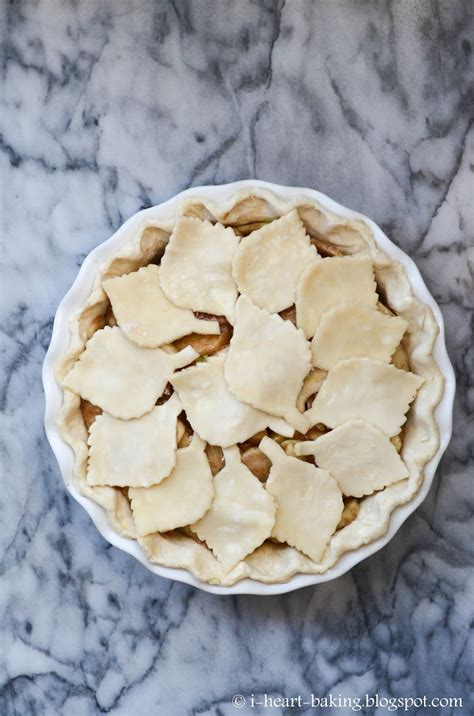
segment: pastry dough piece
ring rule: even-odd
[[[234,278],[241,293],[249,296],[254,304],[273,313],[277,313],[295,304],[297,283],[304,269],[318,257],[317,251],[311,243],[296,210],[289,213],[253,232],[241,240],[234,256],[232,268]]]
[[[221,353],[191,367],[174,374],[171,379],[171,383],[179,395],[188,419],[194,429],[205,440],[212,445],[227,447],[246,440],[267,427],[287,437],[293,437],[294,429],[282,419],[259,410],[239,400],[230,392],[224,377],[224,364],[226,353]]]
[[[160,283],[160,268],[153,263],[134,272],[103,281],[102,286],[109,298],[118,324],[130,340],[141,346],[154,348],[166,344],[191,333],[210,335],[218,335],[220,331],[217,321],[204,320],[196,318],[191,310],[178,307],[171,303],[162,291]]]
[[[162,288],[169,300],[180,307],[226,317],[229,323],[233,324],[237,291],[231,272],[231,262],[239,241],[232,229],[190,217],[178,219],[161,262],[160,275]]]
[[[317,395],[310,410],[305,413],[311,425],[321,422],[325,425],[334,428],[350,420],[359,418],[377,426],[389,437],[396,435],[405,422],[408,409],[424,379],[412,373],[404,371],[378,361],[367,358],[351,358],[339,362],[329,373]]]
[[[159,349],[143,348],[130,342],[119,327],[105,327],[94,334],[87,343],[85,349],[63,381],[63,386],[114,416],[126,420],[140,417],[151,410],[162,393],[175,369],[188,365],[199,356],[190,346],[175,354]]]
[[[165,404],[156,407],[149,413],[141,418],[124,421],[105,413],[97,417],[91,428],[88,440],[89,448],[89,461],[87,477],[87,485],[98,485],[146,487],[157,484],[169,475],[175,464],[177,432],[177,416],[183,409],[178,397],[175,393]]]
[[[214,499],[208,512],[198,521],[190,527],[201,540],[205,541],[221,564],[226,573],[263,543],[271,534],[275,521],[275,502],[260,482],[241,461],[238,447],[224,449],[225,466],[214,478]]]
[[[313,337],[324,312],[335,305],[347,302],[355,302],[374,307],[378,300],[371,257],[359,256],[331,257],[322,259],[309,265],[302,275],[297,287],[296,298],[296,315],[298,327],[303,329],[307,338]]]
[[[241,401],[248,403],[265,412],[282,417],[295,429],[305,433],[309,425],[308,420],[296,409],[296,403],[304,378],[311,368],[311,357],[309,345],[301,331],[294,327],[292,323],[253,305],[248,297],[240,295],[236,310],[236,325],[224,366],[225,379],[231,391]]]
[[[389,439],[380,429],[361,420],[352,420],[313,441],[300,442],[295,445],[295,452],[297,456],[313,455],[318,466],[329,471],[338,483],[344,495],[358,497],[371,494],[409,476],[408,470]]]
[[[322,316],[312,342],[312,360],[314,366],[328,370],[341,360],[353,357],[367,357],[377,359],[389,363],[393,354],[403,335],[408,325],[407,321],[399,317],[390,317],[364,304],[346,303],[331,307]]]
[[[205,514],[211,505],[214,494],[212,474],[204,450],[205,444],[195,432],[190,446],[176,450],[176,464],[170,475],[159,484],[146,488],[131,488],[128,492],[138,535],[142,536],[156,532],[166,532],[195,522]]]
[[[320,561],[331,536],[335,531],[343,511],[343,501],[341,491],[336,481],[328,472],[296,458],[287,456],[281,447],[274,441],[265,436],[259,445],[260,449],[272,461],[272,467],[265,487],[277,502],[276,522],[272,532],[273,537],[294,547],[308,556],[316,562]]]

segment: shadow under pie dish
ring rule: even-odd
[[[73,465],[62,469],[68,486],[81,500],[110,541],[136,556],[153,571],[215,591],[273,593],[336,577],[386,542],[426,494],[440,456],[449,439],[453,376],[440,335],[441,317],[411,261],[391,243],[373,223],[311,190],[277,187],[256,181],[190,190],[157,207],[139,213],[87,259],[78,280],[58,311],[51,347],[44,366],[47,400],[53,363],[59,387],[45,424],[55,452],[64,441],[74,449]],[[60,436],[50,418],[56,412]],[[71,329],[67,347],[66,321]]]

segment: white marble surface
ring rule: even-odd
[[[473,341],[473,201],[472,55],[473,5],[470,0],[319,1],[145,0],[3,2],[4,85],[0,108],[2,203],[1,325],[2,395],[1,591],[0,714],[5,715],[225,715],[237,712],[230,703],[234,694],[318,695],[443,696],[464,697],[463,709],[429,710],[433,713],[472,714],[473,641],[467,629],[473,616]],[[191,185],[224,182],[249,177],[318,188],[344,204],[371,215],[416,261],[446,317],[448,346],[459,378],[453,438],[428,499],[386,548],[333,583],[274,598],[212,596],[158,578],[103,541],[81,508],[67,497],[43,431],[40,372],[56,306],[74,278],[85,255],[139,208],[152,205]],[[303,713],[305,709],[247,707],[239,713]],[[324,713],[350,713],[344,709],[327,709]]]

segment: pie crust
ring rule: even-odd
[[[356,255],[341,257],[328,257],[307,266],[298,284],[296,296],[296,316],[298,328],[302,328],[308,340],[313,337],[324,313],[333,306],[343,303],[357,302],[369,306],[375,307],[378,299],[376,291],[373,262],[369,255]]]
[[[242,239],[234,255],[233,262],[233,275],[241,294],[247,295],[255,305],[272,313],[277,313],[295,304],[297,284],[305,268],[319,257],[295,209],[294,210],[254,231]]]
[[[295,446],[295,453],[299,456],[313,455],[317,465],[328,471],[337,482],[343,494],[347,496],[361,497],[382,489],[389,485],[409,477],[409,472],[390,440],[380,429],[362,420],[351,420],[312,441],[299,442]]]
[[[229,323],[233,324],[237,289],[232,276],[232,259],[238,245],[239,239],[231,228],[225,228],[221,225],[184,216],[176,223],[161,261],[160,275],[162,288],[169,300],[177,306],[206,313],[225,316]],[[209,286],[209,275],[213,282],[212,291]]]
[[[91,427],[88,442],[89,448],[89,462],[86,482],[90,485],[105,485],[123,487],[147,487],[158,484],[169,475],[175,464],[177,441],[177,418],[182,409],[178,396],[174,394],[164,405],[155,407],[149,413],[138,419],[122,420],[113,417],[105,412],[98,416]]]
[[[130,225],[130,240],[111,258],[99,267],[91,294],[80,311],[71,317],[71,347],[58,363],[57,376],[65,395],[59,424],[64,439],[74,449],[74,482],[81,493],[101,505],[107,512],[111,527],[124,537],[138,540],[150,562],[188,570],[200,579],[214,584],[231,585],[246,577],[269,583],[285,582],[297,573],[323,573],[336,564],[342,555],[384,535],[394,509],[412,498],[422,484],[424,466],[438,450],[438,431],[433,412],[443,393],[443,378],[431,352],[439,329],[429,307],[414,298],[404,267],[383,253],[374,240],[370,225],[360,219],[342,218],[305,195],[286,200],[263,188],[238,190],[222,205],[207,199],[184,198],[178,216],[164,221],[149,220],[149,214],[139,214]],[[127,339],[120,327],[108,328],[114,321],[102,282],[138,271],[141,267],[158,264],[163,291],[170,302],[180,308],[226,317],[234,325],[237,290],[232,274],[232,260],[238,246],[252,231],[296,209],[311,241],[323,258],[315,260],[301,276],[296,293],[297,321],[311,340],[325,312],[342,303],[362,303],[372,310],[380,298],[393,314],[406,321],[407,329],[391,360],[408,371],[402,390],[408,394],[385,426],[385,433],[396,433],[403,422],[402,438],[396,435],[408,476],[361,498],[352,518],[331,534],[317,562],[291,545],[268,539],[227,571],[209,548],[187,529],[175,528],[177,518],[161,526],[172,530],[138,536],[126,488],[90,485],[87,481],[89,452],[88,432],[81,413],[81,396],[115,419],[129,420],[151,414],[170,377],[197,357],[195,351],[176,353],[176,347],[144,348]],[[327,377],[321,369],[310,379],[311,361],[310,343],[295,341],[291,323],[252,305],[248,299],[248,316],[260,316],[254,323],[291,346],[287,353],[295,354],[303,376],[290,372],[291,390],[287,390],[286,374],[283,386],[284,400],[263,393],[264,411],[276,415],[296,407],[299,389],[305,384],[304,402],[309,409],[302,420],[291,410],[303,431],[314,418],[315,407],[324,406],[326,387],[338,365],[331,365]],[[137,358],[140,381],[137,402],[129,369],[122,375],[111,357],[84,378],[78,368],[102,332],[118,336],[119,352],[126,345],[139,352],[146,351],[145,369]],[[148,374],[148,362],[156,350],[174,364],[143,399],[142,375]],[[362,274],[362,278],[344,280],[343,294],[332,294],[330,275],[337,260],[348,274]],[[361,357],[348,360],[377,363],[376,371],[365,370],[365,383],[379,371],[382,376],[397,370],[388,364]],[[241,392],[245,368],[236,364],[230,372]],[[206,288],[211,269],[216,271],[219,288],[212,296]],[[333,436],[338,429],[317,425],[312,434]],[[261,409],[262,396],[253,384],[251,405]],[[347,421],[365,419],[358,415],[337,415],[342,428]],[[317,469],[297,458],[285,456],[310,472]],[[118,377],[119,391],[110,389],[110,371]],[[183,261],[184,246],[193,252],[194,261]],[[251,365],[250,385],[259,363],[254,359]],[[322,267],[321,282],[310,279]],[[406,404],[416,392],[405,422]],[[236,325],[228,354],[230,358],[237,329]],[[177,281],[170,276],[171,266],[176,267]],[[290,331],[280,332],[280,320]],[[128,492],[151,489],[130,487]],[[304,442],[297,433],[296,453],[299,443]],[[167,476],[155,489],[166,485]],[[269,364],[263,350],[264,365]],[[269,383],[277,386],[274,376]],[[279,408],[270,412],[268,405]],[[231,389],[240,401],[244,399]],[[251,339],[258,345],[258,336]]]
[[[176,373],[171,378],[171,383],[178,393],[189,421],[200,436],[210,444],[225,447],[245,442],[252,436],[268,427],[285,437],[293,437],[294,429],[282,419],[266,413],[240,401],[230,390],[224,378],[224,364],[227,352],[222,352],[204,361]]]
[[[151,348],[163,346],[191,333],[206,335],[218,335],[220,331],[218,322],[196,318],[190,309],[180,308],[169,301],[161,288],[160,279],[160,268],[153,263],[132,273],[106,280],[102,285],[110,300],[112,309],[118,324],[129,339],[138,345]]]
[[[121,329],[117,326],[103,328],[94,333],[87,343],[78,360],[62,381],[63,387],[71,390],[116,418],[127,420],[140,417],[151,411],[157,400],[162,394],[174,370],[190,363],[196,359],[198,355],[190,346],[177,353],[168,353],[159,348],[153,349],[140,347],[129,341]]]
[[[204,451],[205,443],[195,433],[190,446],[176,450],[176,464],[167,477],[158,484],[145,488],[130,488],[129,493],[133,515],[137,529],[137,533],[141,536],[156,532],[162,533],[191,524],[202,517],[208,510],[211,505],[214,493],[212,474]]]
[[[322,423],[331,428],[335,428],[350,420],[360,418],[378,427],[389,437],[397,435],[405,422],[408,409],[423,381],[420,376],[368,358],[350,358],[339,362],[329,371],[326,379],[317,394],[311,409],[304,413],[311,425]]]
[[[400,343],[408,324],[403,318],[389,316],[366,305],[354,303],[343,303],[332,307],[323,314],[311,344],[313,365],[322,369],[329,370],[342,360],[354,357],[366,357],[380,360],[388,364],[395,350]]]
[[[275,503],[261,483],[242,463],[238,447],[224,448],[225,466],[214,478],[214,489],[215,495],[209,511],[197,522],[191,528],[197,535],[213,552],[225,572],[229,571],[270,537],[275,521]]]
[[[260,448],[272,462],[269,478],[266,483],[266,489],[274,498],[277,504],[275,523],[272,534],[275,538],[296,548],[316,562],[320,561],[331,536],[335,532],[343,510],[343,503],[341,491],[335,479],[326,471],[296,458],[287,456],[283,449],[274,441],[267,437],[260,444]]]
[[[292,323],[255,306],[248,297],[241,295],[237,302],[235,328],[224,367],[224,375],[230,389],[238,399],[251,405],[260,410],[283,418],[298,431],[305,433],[309,425],[307,419],[296,408],[297,399],[305,378],[311,367],[310,347],[304,336],[303,332],[295,328]]]

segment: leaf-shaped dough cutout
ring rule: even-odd
[[[308,339],[313,337],[318,326],[323,313],[335,305],[354,302],[362,303],[369,306],[375,306],[378,300],[374,276],[372,260],[367,256],[358,256],[332,257],[324,258],[309,265],[302,275],[297,286],[296,299],[296,313],[297,325],[304,330],[305,334]]]
[[[342,494],[337,483],[328,472],[296,458],[287,456],[283,449],[274,441],[266,436],[260,443],[260,449],[273,463],[265,486],[277,503],[276,519],[272,534],[278,540],[291,545],[317,562],[321,559],[331,536],[339,523],[343,508]]]
[[[225,316],[230,324],[234,323],[235,304],[237,297],[237,288],[232,276],[231,262],[239,240],[231,228],[190,217],[183,217],[177,221],[161,262],[160,272],[161,284],[163,290],[170,301],[180,307],[211,314]]]
[[[319,258],[316,249],[312,245],[296,210],[293,210],[287,214],[258,229],[242,239],[235,253],[233,261],[233,275],[240,293],[248,296],[254,304],[273,313],[277,313],[295,304],[296,289],[300,276],[308,264]]]
[[[182,410],[182,406],[177,395],[173,395],[167,402],[138,419],[126,420],[117,419],[106,413],[97,416],[91,427],[88,440],[89,448],[89,461],[87,477],[87,485],[101,485],[146,487],[158,483],[169,475],[175,464],[177,432],[177,416]]]
[[[310,455],[314,456],[318,466],[329,471],[336,480],[345,496],[361,497],[382,489],[409,476],[408,470],[388,437],[377,427],[361,420],[351,420],[313,441],[300,442],[295,445],[295,452],[297,456]]]
[[[356,357],[367,357],[389,363],[393,354],[401,339],[408,325],[407,321],[399,317],[391,317],[363,304],[346,304],[334,306],[323,314],[312,342],[312,360],[314,366],[328,370],[341,360]]]
[[[310,347],[304,336],[303,332],[294,327],[292,323],[253,305],[248,297],[240,296],[236,309],[236,325],[224,366],[225,379],[230,389],[240,401],[248,403],[265,412],[282,417],[298,431],[305,433],[309,425],[305,417],[296,408],[297,399],[305,378],[311,367]]]
[[[201,518],[210,507],[214,494],[212,474],[204,450],[205,444],[195,432],[190,446],[176,450],[176,464],[170,475],[157,485],[146,488],[130,488],[129,493],[133,514],[138,534],[142,536],[156,532],[165,532],[191,524]]]
[[[103,281],[102,286],[109,298],[118,324],[130,340],[141,346],[155,348],[172,342],[186,335],[193,333],[205,335],[218,335],[220,331],[217,321],[204,320],[196,318],[191,310],[175,306],[165,295],[160,285],[160,268],[153,263],[134,272]]]
[[[190,527],[202,541],[203,540],[214,553],[226,573],[270,537],[275,520],[275,502],[260,482],[241,461],[238,447],[224,448],[225,466],[214,478],[214,498],[210,508],[203,518]]]
[[[329,427],[334,428],[352,419],[361,419],[378,427],[389,437],[396,435],[405,422],[408,409],[424,379],[412,373],[400,370],[391,365],[367,358],[352,358],[338,362],[329,372],[310,409],[305,414],[311,425],[321,422]]]
[[[88,341],[83,352],[63,381],[63,386],[117,418],[126,420],[140,417],[151,410],[163,392],[173,372],[195,360],[199,356],[192,348],[188,347],[177,353],[170,353],[158,348],[154,349],[141,347],[128,340],[122,330],[118,326],[99,329]]]

